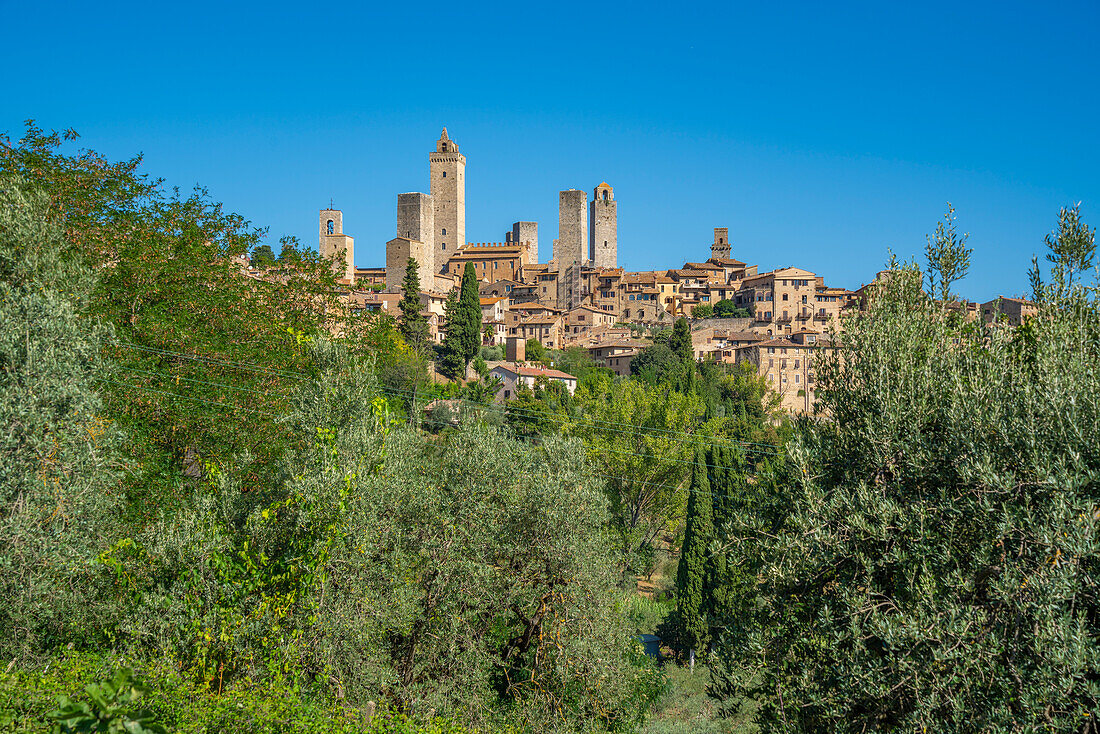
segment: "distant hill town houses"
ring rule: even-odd
[[[485,345],[507,344],[512,360],[494,368],[509,385],[503,399],[514,397],[517,382],[532,382],[540,370],[524,364],[521,344],[533,338],[549,349],[584,347],[595,361],[622,375],[630,374],[631,361],[651,340],[640,335],[671,326],[677,317],[690,318],[696,358],[727,363],[751,362],[780,396],[782,408],[792,413],[812,413],[814,400],[814,356],[831,347],[830,332],[842,328],[842,315],[865,307],[872,284],[853,290],[826,285],[822,276],[792,265],[764,272],[736,258],[727,227],[714,228],[709,259],[665,270],[631,272],[618,266],[617,205],[612,187],[601,181],[589,201],[585,190],[560,191],[558,231],[548,262],[540,262],[537,221],[515,221],[501,242],[467,242],[465,227],[465,157],[444,129],[429,157],[429,193],[414,192],[397,194],[396,236],[385,244],[385,267],[359,268],[354,265],[354,239],[343,232],[342,211],[330,208],[319,212],[319,248],[322,255],[331,259],[353,309],[397,314],[408,259],[418,262],[421,284],[420,300],[434,341],[445,336],[444,305],[449,291],[459,285],[467,262],[479,278]],[[967,318],[1020,324],[1035,308],[1023,299],[1001,298],[983,304],[957,303]],[[573,377],[545,369],[549,376],[576,385]]]

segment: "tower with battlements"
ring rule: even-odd
[[[589,223],[590,227],[589,240],[589,259],[594,266],[604,268],[617,268],[617,206],[612,187],[603,181],[594,191],[594,198],[590,205]]]
[[[711,257],[719,259],[729,259],[731,256],[731,247],[728,236],[728,228],[714,228],[714,243],[712,244]]]
[[[434,229],[431,247],[434,254],[434,272],[438,272],[444,268],[449,257],[465,244],[465,174],[466,158],[459,151],[457,144],[449,138],[445,127],[436,145],[436,150],[430,154],[430,188],[433,224]]]

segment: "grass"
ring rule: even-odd
[[[724,719],[719,716],[718,702],[708,696],[706,690],[710,680],[710,672],[706,666],[697,664],[694,671],[670,662],[663,667],[669,681],[669,691],[661,701],[656,711],[651,714],[640,734],[749,734],[759,731],[751,722],[751,711],[744,711],[735,718]]]

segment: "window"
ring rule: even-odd
[[[446,244],[444,241],[441,245],[441,249],[444,250],[446,249]]]
[[[769,347],[768,349],[768,353],[770,354],[774,354],[775,352],[775,348],[773,347]]]
[[[803,294],[802,299],[802,303],[805,304],[809,301],[807,301],[807,296]]]
[[[442,178],[446,178],[447,177],[447,173],[445,170],[442,174]]]
[[[447,234],[447,230],[444,228],[442,228],[441,233],[442,235],[446,235]]]
[[[332,235],[334,234],[334,221],[330,219],[327,222],[327,234]]]
[[[800,381],[800,376],[797,374],[795,374],[795,383],[799,383]]]
[[[800,361],[801,360],[795,359],[794,364],[795,369],[798,369],[800,365]]]
[[[774,359],[769,359],[769,368],[775,367],[774,366]]]
[[[783,301],[787,301],[788,299],[788,295],[787,293],[783,293],[782,298]]]

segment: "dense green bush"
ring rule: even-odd
[[[755,614],[734,621],[721,646],[727,672],[716,689],[732,706],[744,692],[761,698],[760,721],[766,731],[1097,731],[1100,691],[1100,308],[1096,288],[1073,284],[1057,260],[1050,284],[1035,279],[1038,315],[1019,327],[967,323],[922,293],[919,270],[895,266],[872,295],[869,311],[846,322],[838,355],[817,366],[818,396],[828,420],[801,424],[781,471],[745,489],[758,493],[754,506],[740,508],[739,525],[728,538],[730,561],[745,565],[757,577]]]

